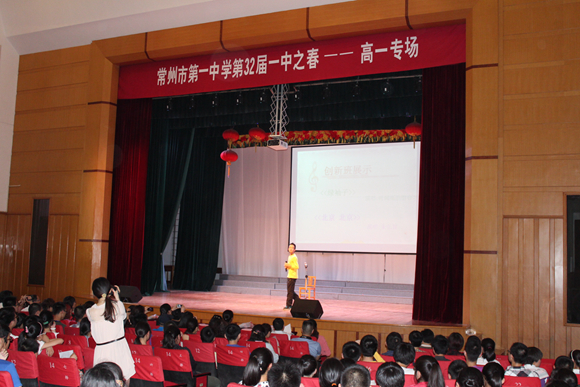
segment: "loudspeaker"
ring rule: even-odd
[[[291,309],[291,313],[292,317],[319,319],[323,314],[323,309],[321,305],[319,300],[296,299]]]
[[[119,287],[120,291],[119,296],[122,302],[136,303],[140,301],[142,298],[141,292],[140,291],[137,287],[133,286],[123,286],[119,285]]]

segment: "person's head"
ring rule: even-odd
[[[409,340],[412,345],[416,348],[421,346],[423,339],[423,337],[420,331],[416,330],[413,331],[409,333]]]
[[[371,379],[369,370],[363,366],[358,364],[347,367],[342,374],[340,383],[341,387],[369,387],[370,385]]]
[[[483,367],[482,374],[484,379],[484,383],[486,387],[501,387],[503,384],[505,379],[504,378],[505,371],[503,367],[499,364],[495,362],[489,362]]]
[[[44,310],[40,313],[39,317],[44,331],[45,331],[49,330],[52,326],[54,322],[53,315],[50,311],[46,310]]]
[[[539,348],[535,347],[528,347],[528,354],[525,360],[524,364],[528,364],[532,365],[539,366],[543,357],[543,353],[542,352]]]
[[[444,355],[448,352],[449,344],[447,338],[446,338],[442,336],[435,338],[432,343],[433,351],[434,355]]]
[[[4,308],[9,307],[15,307],[17,303],[17,300],[15,296],[7,296],[2,303]]]
[[[259,329],[253,329],[250,338],[249,337],[248,341],[257,342],[265,342],[266,340],[263,330]]]
[[[9,290],[4,290],[0,292],[0,302],[3,303],[5,298],[11,296],[13,296],[13,292]]]
[[[208,324],[209,327],[214,331],[215,337],[224,337],[225,329],[226,325],[227,326],[223,320],[222,316],[218,315],[214,315],[210,320]]]
[[[228,309],[222,313],[222,317],[225,322],[229,324],[230,323],[233,321],[234,315],[233,311],[232,311]]]
[[[528,349],[526,345],[522,343],[516,342],[511,345],[508,356],[508,358],[513,366],[515,364],[523,365],[528,354]]]
[[[362,356],[367,357],[372,357],[377,352],[378,346],[378,342],[376,338],[372,335],[366,335],[360,340],[360,345]]]
[[[281,318],[275,318],[273,321],[273,326],[275,331],[282,331],[284,327],[284,320]]]
[[[305,320],[302,325],[302,335],[310,337],[314,331],[314,327],[315,327],[312,321],[310,320]]]
[[[60,321],[65,318],[67,308],[65,303],[61,302],[56,302],[53,307],[53,317],[55,321]]]
[[[423,343],[427,344],[431,344],[434,338],[434,332],[430,329],[427,328],[427,329],[422,330],[421,332]]]
[[[200,333],[201,341],[204,343],[213,343],[215,338],[215,335],[213,330],[208,326],[207,326],[202,329]]]
[[[53,307],[55,303],[55,300],[51,298],[48,298],[41,302],[42,311],[43,310],[49,311],[51,312],[53,311]]]
[[[481,354],[482,349],[481,342],[479,338],[475,336],[469,336],[465,344],[465,356],[468,361],[475,363]]]
[[[74,308],[74,310],[73,314],[76,321],[79,321],[85,316],[86,310],[83,306],[78,306]]]
[[[70,309],[74,309],[76,306],[76,301],[75,297],[71,296],[65,296],[62,302],[66,305],[68,305]]]
[[[0,324],[0,352],[9,348],[11,340],[10,333],[10,328],[4,324]]]
[[[134,342],[136,344],[142,344],[140,339],[147,341],[150,339],[151,335],[151,329],[148,323],[146,322],[138,322],[135,326],[135,333],[137,337],[136,338]]]
[[[309,355],[304,355],[299,359],[298,364],[299,366],[301,371],[301,375],[304,377],[312,377],[316,371],[317,369],[317,365],[318,365],[317,361],[313,356]]]
[[[319,371],[319,383],[320,387],[337,387],[340,382],[341,375],[345,368],[341,361],[337,359],[332,357],[333,358],[327,358],[322,364]]]
[[[114,363],[104,362],[96,365],[85,372],[81,381],[81,387],[124,387],[124,381],[120,367]]]
[[[376,382],[378,386],[383,387],[403,387],[405,383],[404,372],[401,366],[394,362],[385,362],[378,367],[376,374]]]
[[[230,343],[233,342],[237,343],[239,340],[241,336],[241,331],[240,327],[236,324],[229,324],[225,330],[225,334],[226,338]]]
[[[558,369],[565,368],[572,370],[574,369],[574,362],[569,357],[565,356],[561,355],[563,356],[558,356],[555,360],[554,365],[554,369]]]
[[[29,316],[25,314],[21,312],[22,313],[18,313],[16,317],[16,325],[13,327],[16,328],[23,329],[24,327],[24,322],[28,317]]]
[[[392,332],[387,335],[386,340],[386,345],[388,350],[390,351],[394,351],[397,346],[403,341],[401,335],[397,332]]]
[[[112,296],[112,287],[108,279],[104,277],[99,277],[93,281],[92,286],[92,291],[94,296],[98,299],[104,299],[105,303],[105,309],[104,316],[105,320],[113,323],[116,319]]]
[[[171,306],[169,304],[165,303],[161,305],[159,309],[160,311],[160,315],[164,315],[168,314],[171,310]]]
[[[562,368],[553,371],[550,376],[550,381],[560,381],[566,383],[568,387],[577,387],[578,381],[576,374],[571,370],[566,368]]]
[[[181,333],[179,329],[174,325],[165,325],[164,328],[164,336],[162,342],[162,347],[168,349],[172,349],[177,346],[179,346],[181,339]]]
[[[437,361],[434,357],[430,356],[420,356],[415,362],[415,379],[419,382],[426,382],[428,385],[428,387],[444,387],[445,384],[441,369]]]
[[[243,377],[243,385],[249,386],[253,386],[257,384],[261,381],[262,376],[267,374],[273,363],[273,356],[271,352],[266,348],[256,348],[251,354],[248,362],[244,370]]]
[[[414,362],[415,356],[415,349],[412,344],[403,342],[397,346],[397,347],[394,351],[393,355],[395,362],[403,365],[406,367]]]
[[[188,334],[193,334],[197,332],[199,324],[197,318],[194,317],[190,319],[187,322],[185,327],[186,329],[185,333]]]
[[[272,329],[271,325],[267,323],[265,323],[261,324],[262,329],[263,328],[266,339],[267,338],[270,336]]]
[[[301,381],[301,373],[298,365],[290,362],[283,362],[272,365],[270,369],[267,377],[269,385],[273,387],[300,387]]]
[[[182,313],[181,309],[175,309],[171,311],[171,315],[172,321],[177,322],[178,322],[181,320],[182,316],[183,313]]]
[[[449,345],[449,351],[451,351],[454,353],[459,353],[463,348],[464,343],[464,339],[462,335],[460,333],[454,332],[449,335],[448,339]]]
[[[29,310],[29,316],[33,316],[34,315],[38,316],[42,310],[42,306],[38,303],[32,303],[29,307],[28,312]]]
[[[449,365],[448,369],[448,373],[449,379],[453,379],[453,380],[457,379],[457,378],[462,370],[468,367],[467,363],[462,360],[459,359],[452,361]]]
[[[349,358],[341,358],[340,361],[345,369],[352,365],[357,364],[357,361],[354,360]]]
[[[489,362],[493,361],[496,357],[495,352],[495,341],[490,338],[486,338],[482,340],[482,358],[483,358]]]
[[[483,377],[481,372],[477,368],[471,367],[467,367],[460,373],[456,380],[457,385],[461,387],[483,387],[484,383]]]
[[[83,336],[88,336],[91,332],[91,324],[87,317],[84,317],[79,323],[79,334]]]
[[[188,311],[187,311],[183,313],[182,314],[180,321],[179,319],[178,326],[180,328],[186,328],[189,321],[193,319],[194,317],[192,313]]]
[[[16,315],[14,308],[10,307],[0,309],[0,324],[6,325],[10,329],[14,328],[17,324],[17,320]]]
[[[355,362],[359,361],[362,352],[360,346],[357,342],[353,341],[349,341],[344,344],[342,348],[342,354],[343,358],[348,358],[354,360]]]
[[[580,368],[580,350],[574,350],[570,352],[570,357],[574,362],[576,368]]]
[[[23,332],[19,335],[18,342],[18,351],[27,351],[31,352],[38,353],[39,348],[39,344],[37,340],[38,336],[44,331],[40,323],[34,319],[29,318],[25,323],[25,328]]]
[[[288,252],[293,255],[296,250],[296,244],[294,243],[290,243],[288,248]]]

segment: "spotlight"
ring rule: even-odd
[[[300,88],[296,87],[294,89],[294,101],[299,101],[301,98],[301,92]]]
[[[361,91],[360,88],[358,80],[353,87],[352,92],[353,97],[357,97],[359,96]]]
[[[382,85],[381,88],[382,94],[385,96],[391,96],[393,93],[393,86],[388,78]]]
[[[266,89],[263,89],[261,93],[260,94],[259,99],[259,103],[262,104],[266,101],[267,97]]]
[[[168,112],[172,110],[173,109],[173,105],[172,98],[169,98],[167,103],[166,105],[166,109]]]
[[[195,106],[195,103],[194,96],[191,96],[189,100],[188,110],[189,108],[189,110],[193,110]]]
[[[237,96],[236,99],[236,105],[238,106],[242,104],[243,103],[242,92],[240,91]]]
[[[218,94],[215,94],[211,102],[212,107],[214,108],[218,107],[219,103],[219,99]]]
[[[324,88],[322,93],[322,97],[323,99],[327,99],[329,98],[331,93],[330,94],[329,86],[327,83]]]

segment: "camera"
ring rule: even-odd
[[[177,304],[176,307],[178,308],[182,308],[183,305],[181,304]]]

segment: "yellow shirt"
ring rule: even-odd
[[[298,272],[299,266],[297,258],[295,254],[293,254],[288,257],[288,263],[290,266],[288,269],[288,273],[287,277],[293,279],[297,279],[298,277]]]

